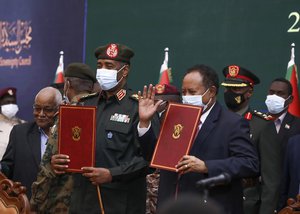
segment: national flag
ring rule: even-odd
[[[161,65],[159,81],[157,82],[160,84],[168,84],[168,85],[172,82],[171,69],[172,68],[168,68],[168,53],[169,49],[168,47],[164,49],[165,53],[165,57],[162,65]]]
[[[60,51],[60,55],[59,62],[56,72],[56,74],[55,78],[54,83],[64,83],[64,78],[63,74],[64,68],[63,56],[64,52],[62,51]]]
[[[300,117],[300,103],[298,85],[298,80],[297,67],[295,63],[295,58],[294,49],[295,45],[294,42],[291,46],[291,57],[287,67],[286,79],[290,81],[293,89],[293,94],[292,92],[293,98],[294,98],[292,103],[289,106],[288,110],[292,115]]]

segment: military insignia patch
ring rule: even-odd
[[[12,90],[10,88],[8,91],[8,94],[12,96],[13,95],[14,95]]]
[[[241,96],[237,96],[236,98],[235,96],[235,99],[238,105],[239,104],[241,103]]]
[[[165,88],[165,86],[160,84],[159,84],[155,86],[156,92],[158,94],[160,94],[164,92]]]
[[[236,77],[238,75],[239,71],[239,66],[234,65],[230,65],[232,66],[229,66],[228,71],[229,69],[229,76],[232,77]]]
[[[106,52],[107,55],[111,58],[115,58],[118,54],[118,48],[116,44],[110,44],[107,49]]]
[[[80,127],[76,126],[72,128],[72,139],[75,141],[79,141],[80,139],[81,131],[82,129]]]
[[[111,115],[110,120],[112,121],[124,123],[129,123],[130,121],[129,115],[115,113],[114,115]]]
[[[107,137],[109,139],[111,139],[113,135],[112,132],[108,132]]]
[[[174,125],[174,130],[172,136],[175,140],[176,139],[180,138],[181,133],[183,129],[183,126],[180,124],[176,124],[178,125]]]
[[[122,89],[119,91],[118,91],[116,95],[118,100],[120,101],[121,100],[125,97],[126,93],[126,90]]]

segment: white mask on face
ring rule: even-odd
[[[1,111],[3,115],[10,119],[15,116],[19,109],[17,105],[15,104],[5,104],[7,105],[2,105],[1,107]]]
[[[267,107],[269,112],[272,114],[277,114],[285,110],[288,106],[284,107],[285,102],[289,97],[286,99],[283,98],[274,94],[272,95],[268,95],[266,99],[265,103]]]
[[[183,104],[187,104],[199,106],[203,107],[203,111],[204,110],[206,109],[208,104],[210,101],[206,104],[203,103],[203,96],[207,93],[209,89],[208,89],[201,95],[196,95],[186,96],[182,96],[182,100]]]
[[[102,90],[109,90],[117,86],[122,79],[123,77],[118,81],[117,80],[117,76],[118,72],[122,70],[126,65],[125,64],[122,68],[117,71],[117,70],[110,69],[106,69],[102,68],[101,69],[97,69],[96,78],[98,81]]]

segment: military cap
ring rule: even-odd
[[[5,95],[11,96],[15,98],[16,98],[16,93],[17,89],[13,87],[8,87],[6,88],[0,89],[0,99],[1,99],[5,96],[7,96]]]
[[[166,84],[157,84],[155,87],[155,95],[180,95],[180,93],[176,87],[172,85]]]
[[[90,80],[94,83],[97,81],[96,76],[96,71],[92,70],[88,65],[81,63],[72,63],[70,64],[69,64],[64,72],[64,76],[67,77],[76,77],[81,79]]]
[[[224,81],[220,84],[223,86],[228,87],[241,87],[252,86],[260,83],[260,81],[258,77],[250,71],[242,67],[235,65],[228,65],[230,66],[226,66],[223,70],[223,74],[225,77]]]
[[[134,52],[128,47],[124,45],[120,44],[110,43],[112,44],[106,44],[108,45],[98,47],[95,51],[95,57],[98,59],[110,59],[112,60],[124,62],[130,64],[130,59],[134,56]]]

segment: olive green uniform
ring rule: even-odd
[[[141,144],[154,144],[149,142],[155,140],[149,136],[153,136],[153,125],[147,133],[140,138],[138,137],[137,126],[139,121],[138,110],[138,102],[132,91],[125,88],[116,93],[116,95],[106,99],[104,92],[98,98],[93,98],[85,100],[85,105],[97,105],[97,110],[96,161],[95,166],[100,167],[107,168],[110,172],[112,176],[112,182],[100,185],[102,198],[105,214],[140,214],[145,213],[146,191],[146,186],[145,177],[148,166],[148,162],[144,159],[140,149]],[[70,213],[101,213],[98,198],[96,186],[91,183],[88,179],[78,174],[74,174],[74,187],[71,202]]]

